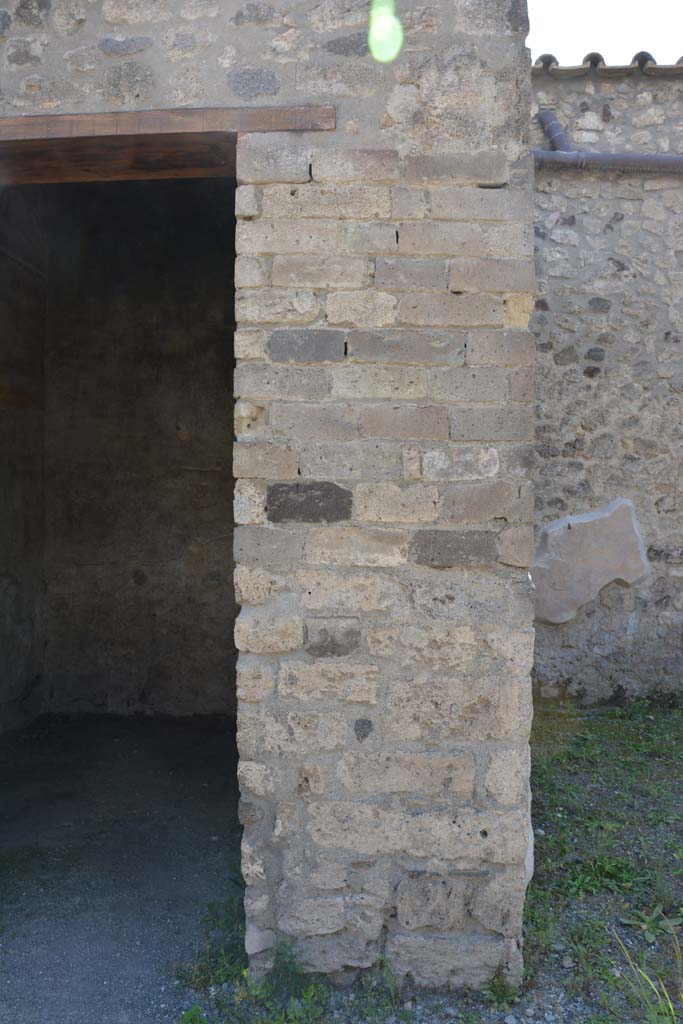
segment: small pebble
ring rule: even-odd
[[[517,1024],[517,1020],[515,1016],[511,1014],[504,1018],[504,1024]]]
[[[572,958],[569,956],[564,956],[562,960],[562,964],[563,968],[568,969],[572,968],[574,965]]]

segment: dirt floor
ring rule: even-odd
[[[168,1024],[177,1020],[188,1005],[175,965],[195,955],[202,938],[202,914],[210,904],[224,900],[238,853],[235,733],[227,722],[212,720],[138,720],[90,717],[76,720],[40,719],[27,729],[0,739],[0,1023],[5,1024]]]

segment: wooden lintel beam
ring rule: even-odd
[[[188,108],[131,112],[95,113],[49,115],[29,115],[0,118],[0,141],[69,139],[123,135],[127,136],[190,133],[300,131],[321,131],[334,130],[336,126],[336,110],[331,106],[235,108]]]
[[[177,178],[235,177],[235,136],[216,132],[199,135],[189,133],[136,136],[113,136],[63,139],[58,141],[34,139],[0,143],[0,186],[12,185],[166,179]]]

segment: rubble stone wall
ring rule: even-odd
[[[613,583],[565,625],[537,625],[535,672],[544,693],[567,690],[588,702],[658,692],[680,692],[683,675],[683,497],[683,194],[680,177],[562,173],[537,172],[535,194],[538,295],[532,324],[536,339],[536,398],[538,459],[535,474],[536,517],[539,525],[562,516],[593,511],[622,496],[633,500],[651,565],[651,578],[631,589]],[[535,105],[553,108],[576,147],[608,151],[683,152],[683,77],[653,79],[639,73],[616,79],[592,73],[576,78],[534,75]],[[534,121],[533,144],[547,146],[540,129]]]
[[[332,972],[370,965],[383,953],[398,977],[411,973],[419,983],[483,986],[498,972],[520,978],[522,905],[530,866],[528,767],[532,614],[526,572],[531,550],[530,456],[532,347],[527,329],[533,291],[528,115],[530,98],[524,0],[449,0],[397,5],[407,32],[404,52],[394,65],[375,64],[366,53],[368,0],[301,0],[289,4],[208,0],[22,0],[1,20],[4,113],[215,105],[335,104],[338,129],[324,134],[241,136],[238,142],[236,353],[236,572],[240,770],[248,947],[255,969],[267,967],[278,936],[292,942],[307,968]]]

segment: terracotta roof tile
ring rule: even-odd
[[[602,55],[596,52],[588,53],[579,66],[561,66],[553,54],[543,54],[536,60],[532,70],[535,77],[546,75],[565,78],[585,76],[591,74],[606,78],[624,77],[636,74],[657,77],[683,76],[683,56],[674,65],[659,65],[651,54],[644,50],[634,55],[629,65],[607,65]]]

